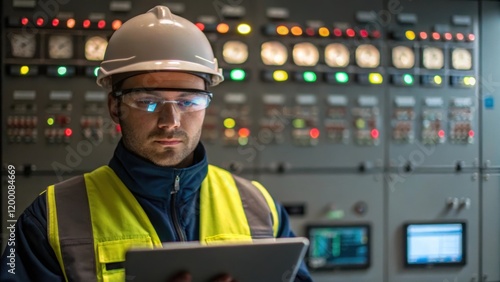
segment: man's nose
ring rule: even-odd
[[[172,128],[179,127],[180,125],[181,112],[180,111],[175,103],[166,103],[160,106],[163,107],[159,113],[158,126],[159,127],[163,127]]]

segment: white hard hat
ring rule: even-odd
[[[210,86],[214,86],[223,81],[222,71],[219,67],[208,39],[198,27],[184,18],[172,14],[166,6],[157,6],[147,12],[132,18],[124,23],[110,38],[103,61],[100,66],[97,78],[97,84],[109,90],[117,81],[111,77],[120,77],[125,78],[129,74],[160,71],[179,71],[193,73],[205,78]]]

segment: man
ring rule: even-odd
[[[109,92],[108,106],[112,120],[121,125],[123,136],[108,166],[101,167],[92,172],[49,187],[19,218],[16,229],[16,275],[3,271],[0,276],[2,281],[124,281],[123,265],[125,251],[132,246],[160,247],[163,241],[199,241],[209,243],[224,240],[248,241],[261,238],[294,236],[283,208],[275,203],[261,184],[235,176],[224,170],[208,164],[204,148],[200,141],[201,130],[206,108],[213,96],[206,87],[217,85],[223,78],[210,45],[204,34],[191,22],[171,14],[167,7],[157,6],[146,13],[129,19],[111,38],[96,82]],[[295,280],[299,281],[311,281],[307,270],[303,264]],[[2,270],[8,261],[5,250],[2,260]],[[178,277],[179,281],[189,281],[189,274]]]

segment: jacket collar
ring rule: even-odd
[[[188,199],[197,192],[206,176],[208,171],[208,163],[204,147],[200,141],[194,152],[194,164],[188,167],[180,169],[169,167],[158,166],[128,150],[120,140],[115,150],[114,155],[109,164],[116,174],[134,195],[160,201],[169,199],[174,186],[175,178],[179,175],[180,183],[180,189],[177,194],[180,199]]]

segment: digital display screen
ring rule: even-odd
[[[308,265],[311,269],[351,269],[356,268],[361,269],[370,267],[370,225],[330,225],[328,226],[308,226],[307,232],[310,242],[307,261]]]
[[[406,266],[431,266],[429,265],[443,266],[464,265],[466,261],[465,230],[465,223],[451,223],[417,223],[405,224],[405,242],[406,258],[405,262]]]

